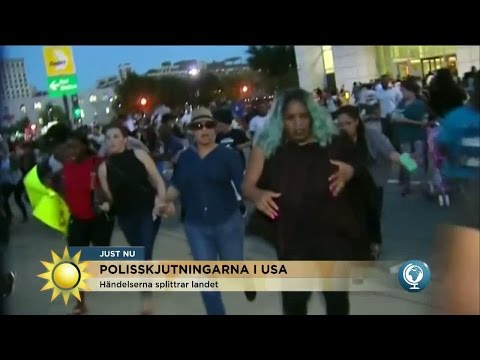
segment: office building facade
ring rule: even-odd
[[[319,87],[323,89],[333,87],[340,88],[344,86],[346,90],[351,90],[354,82],[368,83],[384,74],[388,74],[394,78],[403,78],[408,75],[419,76],[424,76],[430,72],[442,68],[449,68],[461,77],[475,65],[478,69],[480,65],[480,46],[474,46],[331,46],[325,45],[323,46],[295,46],[300,86],[308,90],[312,90]]]

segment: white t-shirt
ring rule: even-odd
[[[378,100],[376,92],[374,90],[363,88],[360,93],[359,98],[359,104],[362,104],[371,105],[377,102],[378,102]]]
[[[234,129],[240,129],[242,128],[238,122],[237,120],[233,119],[232,121],[231,128]]]
[[[394,111],[397,106],[400,102],[402,98],[401,91],[397,88],[389,88],[386,90],[382,88],[376,91],[376,95],[379,101],[381,109],[381,118],[385,118]]]
[[[336,97],[332,97],[326,101],[327,108],[330,113],[332,113],[338,110],[338,108],[335,102],[336,101]]]
[[[268,117],[266,116],[261,116],[257,115],[250,120],[249,127],[249,132],[253,132],[254,136],[254,138],[258,137],[258,136],[264,127],[267,121]]]
[[[124,125],[130,132],[134,132],[136,128],[134,120],[130,117],[124,122],[123,126]]]
[[[190,123],[191,119],[191,113],[185,113],[183,117],[181,118],[180,123],[183,125],[188,125]]]
[[[105,135],[101,134],[97,135],[93,134],[90,134],[88,137],[89,140],[93,140],[94,141],[98,144],[102,146],[105,140]]]

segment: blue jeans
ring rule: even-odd
[[[238,210],[231,217],[231,218],[222,224],[213,226],[185,224],[186,235],[195,261],[215,261],[219,260],[226,261],[243,261],[244,233],[244,225],[243,218]],[[202,292],[202,298],[208,315],[225,315],[225,309],[220,292]]]
[[[129,245],[132,246],[143,246],[145,249],[145,260],[151,260],[152,256],[154,243],[159,230],[161,221],[160,217],[153,221],[152,216],[152,208],[138,209],[137,211],[126,214],[119,214],[117,218],[120,228],[124,234]]]

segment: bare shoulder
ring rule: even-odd
[[[147,152],[142,149],[136,148],[132,150],[133,151],[136,157],[140,160],[145,160],[148,156]]]

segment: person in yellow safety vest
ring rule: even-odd
[[[50,128],[46,134],[40,140],[40,145],[45,155],[43,159],[25,176],[24,183],[33,211],[33,216],[45,224],[66,235],[70,213],[66,204],[62,197],[62,186],[61,171],[63,167],[62,163],[67,156],[66,141],[71,130],[64,124],[56,124]]]
[[[70,214],[67,206],[65,202],[59,194],[44,185],[40,180],[37,170],[37,165],[25,176],[24,183],[33,211],[33,216],[47,225],[63,234],[67,234],[68,222]]]

